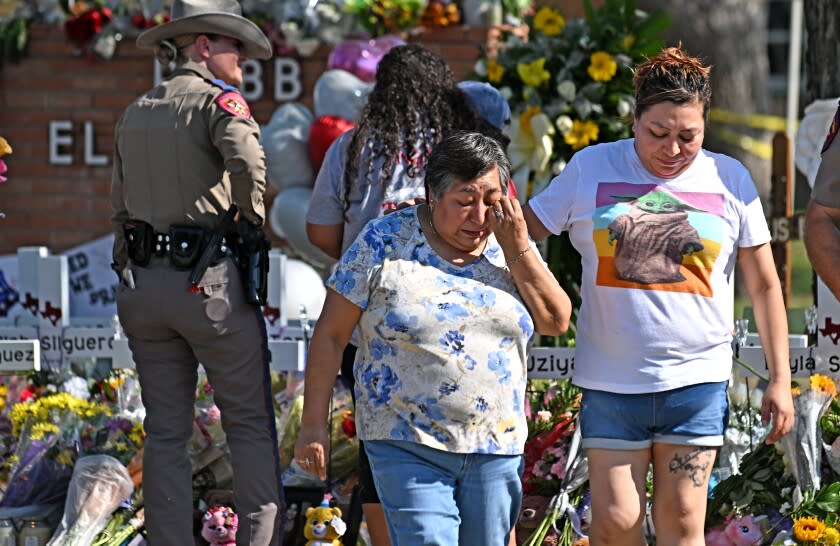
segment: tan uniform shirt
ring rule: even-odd
[[[265,218],[263,195],[265,190],[265,155],[260,143],[260,129],[247,110],[240,115],[233,114],[218,105],[215,100],[226,91],[210,82],[215,78],[209,70],[189,61],[177,68],[169,78],[139,98],[127,108],[116,127],[114,164],[111,189],[112,223],[115,236],[113,256],[116,266],[122,268],[128,260],[122,225],[128,219],[142,220],[151,224],[157,232],[166,232],[171,224],[190,224],[212,229],[232,202],[239,206],[241,217],[261,226]]]
[[[830,145],[822,154],[821,162],[816,176],[812,193],[813,200],[823,206],[834,208],[840,208],[840,135],[835,135]],[[831,131],[839,131],[840,127],[835,127],[840,121],[840,106],[838,110]]]

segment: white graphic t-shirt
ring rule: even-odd
[[[731,370],[731,334],[733,319],[733,275],[738,247],[751,247],[769,242],[770,235],[756,188],[746,168],[730,157],[701,150],[689,168],[675,179],[661,179],[649,173],[640,162],[632,139],[588,147],[575,154],[565,170],[551,182],[548,188],[528,202],[536,215],[553,234],[569,231],[570,239],[582,257],[582,303],[577,325],[574,383],[582,387],[620,393],[658,392],[698,383],[728,380]]]

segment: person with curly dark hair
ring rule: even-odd
[[[482,124],[468,95],[458,87],[450,68],[439,56],[420,45],[410,44],[392,48],[382,59],[377,67],[376,82],[356,127],[338,138],[329,148],[317,177],[307,215],[307,233],[311,242],[336,260],[351,244],[367,222],[424,196],[424,179],[426,164],[434,146],[455,129],[478,129]],[[384,518],[363,447],[360,451],[360,481],[363,510],[373,546],[390,545]],[[352,340],[344,352],[341,374],[354,388],[353,367],[357,346]]]

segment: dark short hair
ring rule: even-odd
[[[457,182],[471,181],[485,174],[495,167],[498,171],[503,194],[507,195],[508,185],[510,178],[510,161],[497,140],[477,132],[457,131],[447,136],[434,147],[428,162],[425,175],[425,182],[427,198],[432,197],[438,198]]]
[[[700,59],[687,54],[681,46],[664,48],[660,53],[636,67],[633,79],[635,94],[635,115],[637,119],[651,106],[666,101],[681,104],[698,101],[703,105],[704,116],[708,115],[711,97],[710,66],[704,66]]]

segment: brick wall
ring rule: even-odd
[[[129,103],[153,84],[153,66],[151,53],[136,48],[130,38],[121,42],[113,59],[91,61],[75,53],[73,46],[66,41],[60,26],[33,24],[28,56],[17,64],[7,64],[0,69],[0,135],[6,138],[14,149],[14,154],[5,158],[9,167],[8,182],[0,186],[0,211],[7,215],[0,220],[0,255],[14,253],[20,245],[45,245],[55,253],[109,233],[109,195],[113,130],[120,114]],[[445,58],[460,80],[473,68],[481,46],[488,41],[488,28],[456,26],[450,28],[420,31],[408,37],[409,41],[421,43]],[[49,159],[49,122],[62,120],[72,122],[72,145],[62,147],[62,151],[72,154],[72,165],[51,165]],[[324,69],[330,49],[324,45],[310,57],[301,59],[303,93],[297,100],[312,108],[312,88]],[[263,64],[265,90],[261,99],[251,104],[256,120],[265,124],[279,104],[273,100],[273,62],[267,62]],[[85,160],[86,154],[107,157],[107,166],[89,166]],[[567,0],[570,9],[563,8],[567,16],[579,15],[578,1]],[[85,121],[92,124],[92,146],[85,147]],[[266,211],[270,209],[275,190],[269,188]]]

